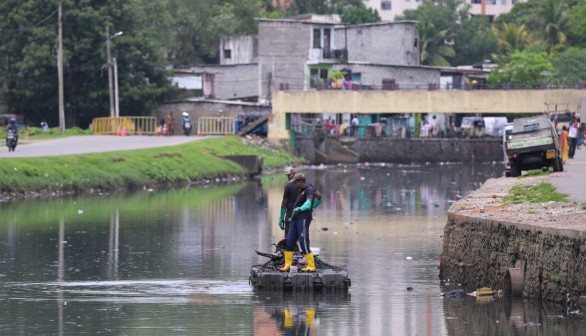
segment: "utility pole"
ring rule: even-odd
[[[118,80],[118,76],[117,61],[116,57],[112,57],[113,61],[114,81],[114,89],[115,93],[114,97],[115,103],[115,117],[120,117],[119,110],[119,99]]]
[[[111,49],[110,51],[111,38],[109,34],[109,29],[110,28],[106,27],[106,34],[107,42],[106,40],[107,52],[107,59],[108,75],[109,87],[110,117],[115,117],[114,98],[113,89],[112,66]]]
[[[64,99],[63,78],[63,48],[62,25],[62,4],[60,1],[58,8],[58,69],[59,105],[59,128],[61,132],[65,131]]]

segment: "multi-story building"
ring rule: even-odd
[[[259,29],[258,36],[222,37],[220,44],[220,64],[199,66],[186,69],[176,70],[176,82],[185,89],[202,90],[204,96],[225,99],[243,99],[264,101],[270,98],[272,90],[283,89],[304,90],[308,89],[335,88],[332,84],[332,75],[338,71],[344,72],[346,89],[354,85],[370,88],[385,86],[390,89],[439,87],[442,69],[436,67],[420,66],[419,43],[415,29],[415,21],[384,22],[355,25],[343,25],[338,15],[304,15],[287,19],[258,19]],[[191,85],[199,80],[197,87]]]
[[[414,9],[423,3],[423,0],[362,0],[367,7],[377,10],[383,21],[394,21],[396,17],[402,15],[405,10]],[[498,15],[509,12],[515,4],[527,0],[462,0],[463,3],[470,5],[470,13],[473,15],[487,15],[491,21]]]

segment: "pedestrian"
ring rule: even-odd
[[[161,118],[159,122],[159,133],[160,135],[164,135],[166,130],[165,124],[166,126],[165,118]]]
[[[574,118],[569,128],[568,134],[569,142],[568,140],[569,146],[568,158],[572,159],[574,158],[574,156],[577,144],[577,140],[578,130],[579,121],[578,121]]]
[[[285,231],[285,237],[286,239],[289,231],[290,223],[287,219],[291,218],[294,206],[298,196],[299,190],[293,181],[294,176],[299,173],[298,169],[291,168],[286,171],[286,173],[288,180],[287,184],[285,185],[284,190],[280,211],[279,219],[278,223],[280,228]]]
[[[168,131],[168,135],[172,136],[173,134],[174,136],[174,121],[173,112],[172,113],[171,111],[167,117],[166,122]]]
[[[320,201],[315,189],[311,184],[307,183],[304,175],[299,173],[294,176],[293,181],[299,190],[299,193],[295,203],[291,218],[290,228],[287,237],[286,251],[284,255],[285,265],[278,270],[285,272],[289,270],[292,264],[295,245],[298,241],[302,253],[305,255],[306,265],[301,271],[308,272],[315,272],[315,263],[314,256],[310,249],[309,226],[313,218],[312,215],[313,208],[317,206],[315,203]]]
[[[358,127],[359,123],[357,116],[354,116],[352,120],[351,121],[351,132],[353,133],[350,135],[355,137],[357,134]]]
[[[565,125],[563,126],[562,127],[562,133],[560,136],[560,147],[562,154],[562,163],[564,163],[565,164],[568,158],[568,151],[569,147],[568,142],[568,129]]]
[[[580,122],[580,118],[577,118],[578,129],[577,130],[577,149],[580,149],[584,142],[584,138],[583,125],[585,125]]]

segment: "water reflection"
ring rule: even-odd
[[[321,334],[320,325],[320,317],[328,315],[332,311],[331,307],[341,307],[350,304],[350,295],[347,293],[343,294],[303,293],[305,294],[295,293],[270,292],[272,293],[260,293],[255,296],[253,302],[253,335],[314,335]]]
[[[276,293],[254,293],[247,282],[250,266],[267,260],[255,254],[253,250],[272,251],[270,244],[283,238],[277,220],[285,179],[284,173],[267,177],[260,182],[156,192],[141,191],[131,195],[116,195],[0,204],[0,272],[2,313],[0,319],[0,334],[54,334],[58,335],[131,334],[175,335],[198,334],[264,335],[304,331],[310,334],[331,335],[421,335],[520,334],[516,322],[535,322],[540,324],[520,330],[537,335],[580,335],[582,320],[568,318],[567,312],[528,303],[507,306],[503,299],[481,305],[469,296],[457,301],[440,297],[438,267],[446,212],[452,202],[476,188],[486,179],[501,174],[499,166],[401,166],[371,165],[362,167],[340,166],[304,171],[308,179],[322,191],[325,200],[317,211],[310,231],[312,246],[320,246],[322,259],[331,264],[345,266],[352,280],[350,296],[288,295]]]

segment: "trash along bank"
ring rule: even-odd
[[[521,296],[537,300],[548,301],[566,305],[571,308],[584,305],[586,298],[586,211],[581,204],[573,202],[558,202],[507,204],[503,201],[513,186],[518,185],[532,186],[547,182],[548,175],[521,179],[490,179],[478,190],[453,204],[448,213],[448,219],[444,231],[443,249],[440,265],[440,277],[451,284],[460,284],[469,291],[484,287],[503,290],[505,296]]]

